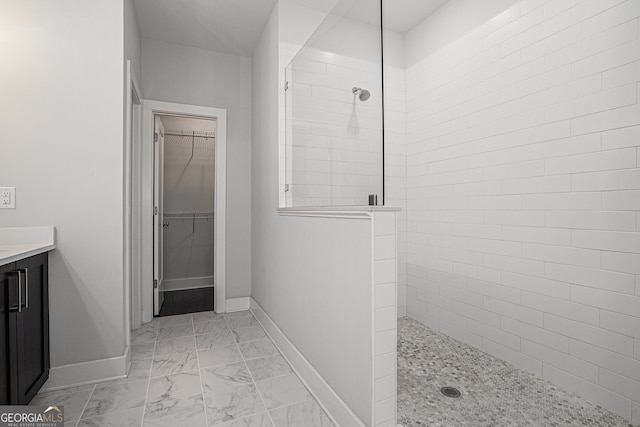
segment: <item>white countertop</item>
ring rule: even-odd
[[[55,227],[13,227],[11,228],[0,228],[0,266],[8,264],[25,258],[43,253],[55,249]]]

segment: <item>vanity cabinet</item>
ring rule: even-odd
[[[48,254],[45,253],[0,266],[0,405],[10,404],[15,405],[28,404],[48,378],[50,365],[49,352],[48,273]]]
[[[14,326],[10,327],[9,296],[9,289],[15,286],[11,278],[15,269],[15,263],[7,265],[0,266],[0,405],[5,405],[10,403],[11,387],[10,388],[11,366],[11,362],[9,358],[10,351],[13,351],[14,347],[9,343],[15,340]]]

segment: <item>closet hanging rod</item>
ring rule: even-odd
[[[185,212],[183,213],[164,213],[163,216],[165,218],[179,218],[177,219],[184,218],[194,218],[198,219],[199,218],[213,218],[214,214],[214,212]]]
[[[163,218],[168,220],[173,219],[181,219],[183,220],[188,219],[192,219],[192,235],[195,234],[195,223],[196,219],[200,220],[201,219],[213,219],[215,213],[211,212],[200,212],[198,213],[171,213],[163,214]],[[163,222],[163,229],[170,226],[170,222]]]
[[[194,156],[195,148],[195,138],[210,139],[215,140],[215,135],[206,135],[207,133],[206,131],[204,135],[196,135],[196,131],[192,131],[191,134],[187,133],[181,131],[180,133],[168,131],[165,132],[165,136],[175,136],[191,138],[192,145],[191,148],[191,160]]]

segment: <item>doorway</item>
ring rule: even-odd
[[[155,169],[154,196],[158,212],[155,216],[154,235],[154,315],[167,316],[214,310],[214,228],[216,120],[177,115],[154,114]]]
[[[144,219],[146,234],[144,239],[143,274],[143,322],[150,322],[153,316],[177,314],[176,310],[202,311],[204,306],[219,313],[225,312],[226,276],[225,266],[226,176],[226,110],[148,100],[143,100],[143,134],[145,163],[143,167],[144,187],[150,189],[143,202],[143,209],[148,213]]]

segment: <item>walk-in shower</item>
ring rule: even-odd
[[[472,0],[418,1],[400,11],[396,4],[387,0],[388,14],[384,16],[384,64],[379,53],[382,35],[372,15],[347,7],[357,2],[336,2],[342,13],[327,17],[284,70],[286,84],[285,173],[281,174],[281,206],[367,205],[367,195],[385,192],[384,205],[403,208],[397,215],[397,310],[402,320],[397,421],[408,425],[437,423],[439,413],[457,425],[499,425],[515,423],[525,415],[527,426],[542,422],[568,424],[588,416],[605,426],[640,421],[640,243],[638,223],[640,179],[639,9],[637,1],[547,0],[488,0],[479,7]],[[490,417],[479,421],[474,414],[491,405]],[[453,400],[440,391],[444,386],[460,390]],[[425,356],[430,352],[439,361],[430,365]],[[491,401],[497,390],[510,390]]]
[[[304,45],[300,47],[285,69],[285,88],[286,110],[284,162],[286,172],[281,175],[281,205],[290,207],[305,206],[363,206],[369,204],[369,195],[376,195],[380,204],[384,204],[383,107],[381,24],[380,3],[376,1],[356,2],[349,0],[339,0]],[[351,19],[356,15],[360,16],[361,22]]]

